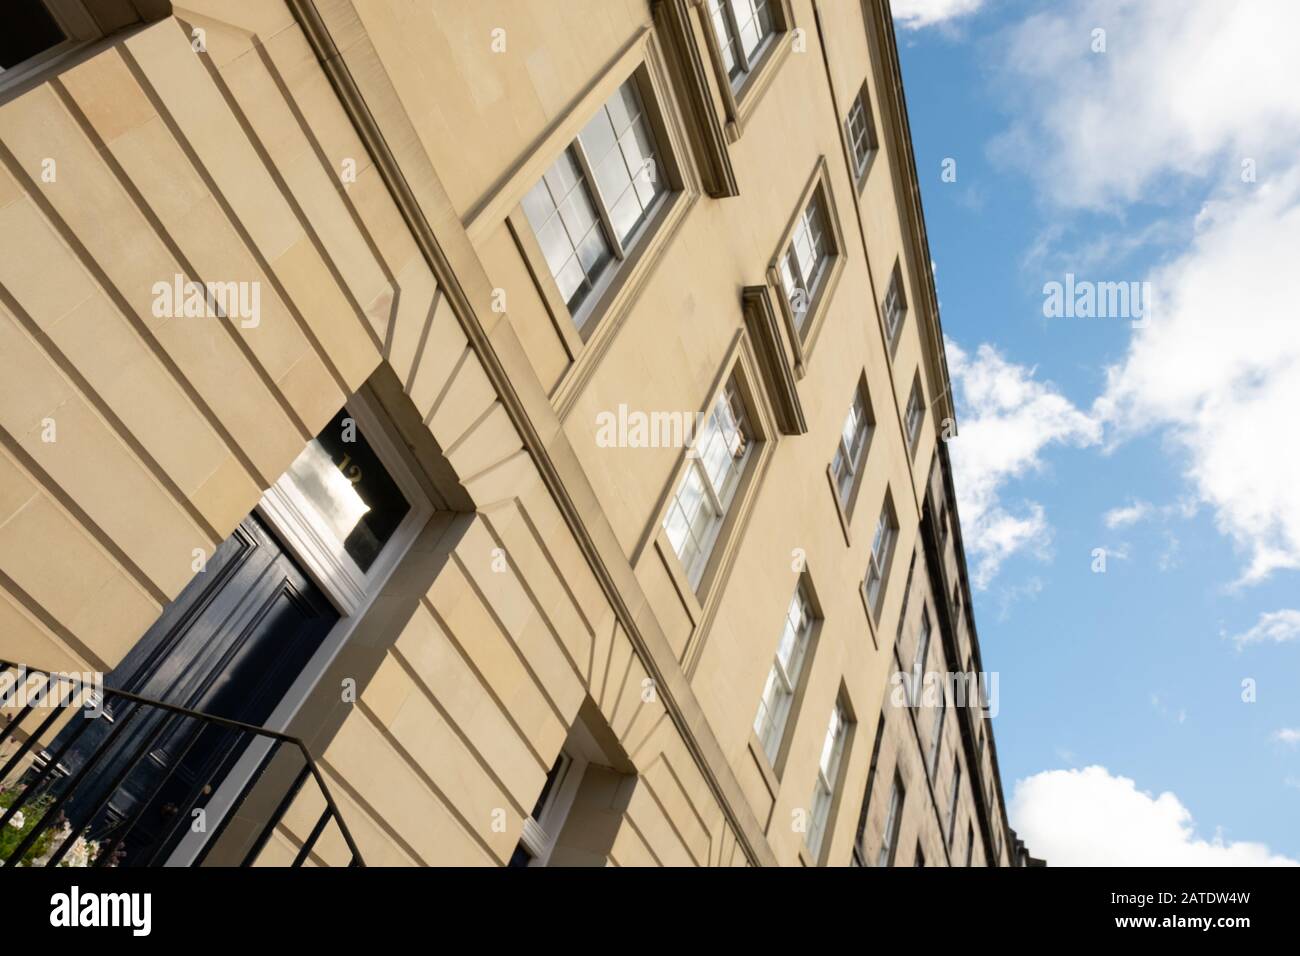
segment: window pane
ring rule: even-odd
[[[787,618],[777,652],[777,656],[793,680],[798,676],[792,672],[791,664],[802,635],[802,621],[796,617],[795,607],[799,601],[797,595],[795,601]]]
[[[684,551],[689,531],[689,523],[685,514],[675,499],[665,519],[664,528],[670,543],[676,554],[680,557]]]
[[[571,309],[576,308],[589,288],[582,268],[577,258],[570,258],[567,262],[555,276],[561,295],[569,305]]]
[[[747,56],[752,54],[771,31],[771,21],[767,0],[730,0],[735,16],[735,21],[739,28],[740,41]]]
[[[844,457],[842,452],[837,452],[836,461],[837,466],[836,477],[837,490],[842,507],[847,509],[854,482],[855,474],[849,464],[848,459]]]
[[[528,193],[524,198],[523,203],[525,214],[536,233],[541,227],[550,217],[555,210],[555,205],[544,177]]]
[[[697,437],[674,499],[682,508],[700,552],[697,563],[692,565],[683,560],[693,584],[697,583],[723,517],[712,500],[706,496],[704,482],[708,481],[724,512],[727,508],[742,475],[750,444],[734,383],[729,383],[723,395],[717,403],[707,425]],[[671,532],[670,523],[674,520],[671,508],[664,520],[664,527]],[[674,540],[674,547],[682,558],[678,544]]]
[[[659,195],[667,189],[664,184],[663,173],[655,157],[650,157],[634,175],[634,185],[643,207],[649,209]]]
[[[769,672],[755,721],[755,732],[764,746],[765,751],[771,760],[775,760],[779,747],[787,705],[788,692],[776,668],[774,666]]]
[[[589,232],[579,248],[578,257],[584,271],[589,275],[599,274],[610,259],[611,254],[603,235],[597,227],[593,227]]]
[[[640,101],[635,80],[628,80],[579,135],[615,233],[625,244],[639,225],[663,188],[654,138]]]
[[[544,256],[553,275],[561,270],[572,254],[572,247],[563,224],[558,216],[552,217],[534,232]]]
[[[367,572],[411,506],[345,409],[340,411],[289,467],[287,476],[360,570]]]
[[[608,207],[612,207],[623,194],[631,183],[631,179],[621,152],[613,143],[609,152],[599,155],[589,154],[593,167],[593,172],[602,197]]]
[[[869,606],[874,610],[877,605],[879,594],[881,581],[881,577],[873,562],[869,569],[866,581],[866,593]]]
[[[843,741],[844,725],[844,715],[842,709],[837,706],[832,713],[830,722],[823,745],[820,761],[820,766],[825,777],[833,785],[834,779],[837,774],[840,750]]]
[[[610,214],[614,229],[619,236],[621,240],[626,240],[634,231],[641,221],[644,210],[634,189],[628,188],[614,206]]]
[[[739,402],[730,385],[716,403],[708,424],[701,436],[702,443],[699,447],[700,460],[717,495],[724,505],[728,504],[739,478],[749,446],[748,438],[738,410],[733,403]]]
[[[587,195],[581,190],[575,190],[559,205],[559,216],[566,230],[572,249],[577,247],[596,223],[595,212]]]
[[[897,267],[891,277],[884,304],[886,331],[888,336],[892,342],[901,326],[906,309],[902,294],[900,278]]]
[[[665,530],[674,549],[686,570],[692,584],[696,583],[702,571],[714,531],[721,519],[705,495],[702,477],[693,463],[688,468],[678,488],[664,523]]]
[[[622,84],[616,94],[606,105],[609,111],[615,134],[619,137],[642,113],[639,97],[636,91],[635,80],[629,80]]]
[[[801,329],[810,304],[810,296],[801,276],[800,270],[792,247],[781,259],[781,269],[783,282],[792,311],[795,317],[796,327]]]
[[[808,835],[808,846],[814,855],[819,853],[834,793],[833,789],[838,783],[838,773],[846,729],[846,718],[841,705],[837,704],[833,710],[823,744],[819,765],[819,775],[814,787],[812,823]]]
[[[571,152],[566,150],[525,197],[523,208],[562,296],[572,312],[577,310],[612,260],[612,250],[600,225],[587,185]]]
[[[913,445],[918,437],[924,418],[923,400],[919,380],[914,386],[909,399],[906,416],[906,423],[908,444]]]
[[[833,463],[833,473],[836,480],[841,505],[846,507],[853,485],[855,476],[859,471],[870,425],[866,416],[865,401],[860,388],[855,394],[854,400],[842,426],[841,437]]]
[[[875,148],[874,136],[871,126],[869,106],[866,100],[865,86],[855,99],[848,118],[848,131],[857,173],[861,174],[865,169],[870,152]]]
[[[595,166],[606,156],[613,147],[617,138],[612,125],[608,108],[603,106],[584,128],[579,135],[590,162]]]
[[[734,41],[723,5],[726,0],[710,0],[710,16],[718,43],[721,50],[724,67],[729,77],[733,78],[739,73],[741,68],[735,54]]]
[[[826,229],[825,213],[819,195],[815,194],[801,215],[782,261],[782,276],[792,308],[796,315],[796,324],[802,326],[802,311],[806,311],[817,288],[826,262],[829,257],[825,233]]]
[[[571,154],[566,150],[547,171],[544,175],[544,179],[550,189],[552,196],[557,202],[563,199],[568,193],[581,179],[581,173]]]

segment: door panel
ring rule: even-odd
[[[107,686],[210,714],[261,726],[271,714],[340,616],[257,515],[250,514],[105,680]],[[121,864],[160,863],[190,823],[188,799],[202,785],[211,793],[241,754],[249,738],[240,732],[115,701],[105,707],[107,718],[93,719],[88,729],[75,719],[63,734],[81,733],[61,764],[73,775],[91,760],[94,785],[82,784],[66,807],[74,825],[94,815],[90,838],[111,840],[128,827]],[[121,780],[106,808],[97,809],[113,785]]]

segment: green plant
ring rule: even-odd
[[[0,829],[0,859],[8,860],[35,829],[39,828],[53,804],[53,799],[47,795],[27,802]],[[52,825],[48,825],[23,854],[19,866],[43,866],[71,832],[71,828],[61,813]],[[87,866],[93,862],[99,851],[99,842],[78,837],[58,865],[66,867]],[[18,799],[21,791],[14,789],[0,790],[0,819],[5,815]]]

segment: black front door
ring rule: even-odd
[[[257,515],[248,516],[116,668],[104,678],[106,686],[183,707],[260,726],[265,722],[340,616]],[[242,732],[167,713],[111,698],[104,708],[109,719],[73,720],[64,732],[64,740],[81,731],[61,762],[70,782],[87,762],[94,763],[67,803],[67,814],[74,827],[93,817],[88,837],[107,844],[124,835],[117,860],[124,865],[160,863],[191,826],[191,808],[202,807],[251,739]],[[106,806],[100,806],[118,781]],[[60,740],[49,751],[58,754]]]

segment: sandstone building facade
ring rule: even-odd
[[[228,862],[252,846],[258,863],[449,865],[1016,865],[989,719],[968,701],[926,698],[927,674],[983,673],[946,450],[954,417],[889,8],[877,0],[19,0],[0,67],[0,660],[49,672],[106,672],[108,686],[292,735],[312,754],[322,787],[260,792],[282,769],[214,730],[191,734],[120,708],[96,744],[113,751],[98,764],[69,735],[79,716],[9,735],[0,749],[15,794],[36,768],[85,788],[140,748],[124,779],[202,784],[180,811],[151,791],[79,802],[90,828],[140,816],[122,862]],[[198,812],[209,825],[197,831],[152,819]]]

